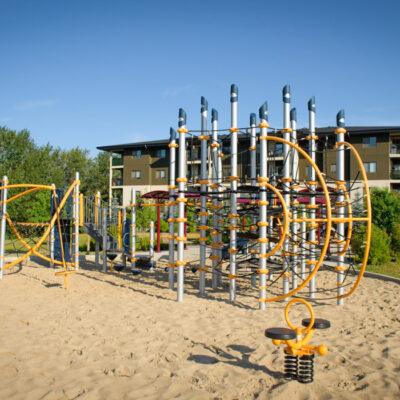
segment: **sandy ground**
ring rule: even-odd
[[[315,359],[315,383],[304,385],[283,379],[283,349],[274,347],[263,331],[270,326],[285,326],[283,319],[283,304],[271,304],[266,312],[256,310],[257,303],[252,293],[240,293],[236,306],[227,302],[227,292],[210,293],[206,299],[197,297],[197,278],[189,272],[185,300],[182,304],[175,303],[175,293],[169,291],[162,271],[135,276],[124,273],[100,273],[91,261],[82,262],[82,271],[71,278],[69,290],[60,286],[61,279],[54,276],[54,270],[33,265],[8,273],[0,284],[0,399],[286,399],[400,399],[400,318],[399,285],[366,278],[355,296],[340,308],[331,300],[315,306],[317,316],[329,319],[333,325],[330,329],[317,332],[313,344],[325,343],[329,348],[329,355]],[[293,311],[293,319],[305,316],[300,307]]]

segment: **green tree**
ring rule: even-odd
[[[390,235],[392,234],[395,224],[400,222],[400,197],[397,193],[388,191],[387,189],[374,189],[371,191],[372,215],[372,219],[373,223],[386,231]]]

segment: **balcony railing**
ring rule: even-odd
[[[390,154],[400,154],[400,144],[393,144],[392,142],[390,149]]]
[[[123,158],[121,157],[113,157],[112,160],[112,166],[123,166]]]
[[[390,175],[391,179],[393,179],[400,180],[400,169],[398,170],[392,170]]]
[[[112,181],[112,185],[115,186],[121,186],[123,185],[123,181],[122,178],[114,178]]]

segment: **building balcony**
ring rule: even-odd
[[[395,169],[397,170],[392,170],[390,174],[390,178],[393,180],[400,180],[400,168],[399,170]]]
[[[112,167],[116,167],[123,168],[123,158],[121,157],[113,157],[112,160]]]
[[[390,156],[393,157],[400,157],[400,144],[396,144],[392,143],[390,147]]]
[[[121,178],[114,178],[112,181],[112,186],[115,187],[123,186],[123,179]]]

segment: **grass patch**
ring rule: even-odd
[[[367,267],[367,271],[368,271],[384,275],[400,278],[400,263],[398,262],[390,262],[380,265],[368,265]]]

